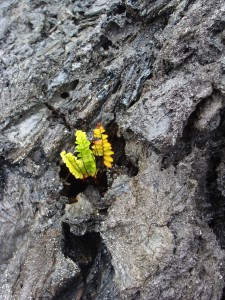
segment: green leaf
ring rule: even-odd
[[[87,175],[86,177],[90,176],[94,177],[96,175],[97,171],[96,165],[95,158],[90,148],[90,142],[87,138],[86,133],[80,130],[77,130],[75,134],[76,138],[75,145],[76,143],[76,147],[77,157],[82,161],[85,172]]]
[[[78,179],[83,179],[84,177],[83,171],[82,170],[82,166],[78,159],[71,153],[66,153],[66,151],[62,151],[60,154],[64,163],[65,163],[69,170],[71,174],[72,174]]]
[[[62,151],[60,155],[61,155],[63,161],[66,165],[71,173],[76,177],[74,178],[81,179],[86,178],[90,176],[95,178],[97,171],[95,159],[95,158],[90,148],[90,142],[87,138],[86,133],[78,129],[75,133],[76,139],[75,143],[76,147],[76,151],[77,155],[76,156],[71,153],[66,153],[66,151]]]

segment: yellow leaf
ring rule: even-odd
[[[83,174],[81,169],[79,165],[78,159],[71,153],[66,153],[66,151],[62,151],[60,154],[64,163],[65,163],[69,170],[71,174],[72,174],[76,177],[74,178],[80,179],[84,178],[84,174]]]
[[[111,168],[112,166],[112,165],[109,161],[105,161],[104,159],[104,163],[106,167]]]
[[[109,168],[113,167],[112,166],[111,162],[113,162],[113,158],[110,156],[114,154],[113,150],[112,152],[112,147],[108,140],[108,136],[109,135],[105,134],[105,130],[103,126],[100,124],[98,124],[96,128],[93,130],[95,139],[92,146],[93,152],[95,156],[103,156],[103,161],[105,166]]]

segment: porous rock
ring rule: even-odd
[[[3,0],[0,4],[0,99],[1,103],[0,120],[0,186],[1,190],[0,197],[0,299],[6,300],[49,299],[93,299],[104,300],[141,299],[145,300],[166,299],[223,299],[224,280],[225,216],[224,180],[225,82],[224,74],[225,68],[224,0],[159,0],[155,1],[139,0],[93,0],[75,1]],[[113,169],[102,176],[100,181],[75,181],[61,164],[59,152],[63,150],[72,151],[75,129],[85,130],[90,137],[91,131],[99,121],[105,126],[115,152]]]

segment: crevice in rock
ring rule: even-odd
[[[70,203],[72,203],[76,202],[76,197],[77,195],[85,190],[87,186],[87,181],[77,179],[70,173],[68,168],[63,164],[60,167],[60,171],[59,175],[61,179],[62,177],[63,183],[63,188],[60,194],[63,196],[66,196],[69,200]]]
[[[121,85],[121,80],[118,80],[112,90],[112,94],[116,94],[116,92],[120,89]]]
[[[98,190],[100,196],[104,196],[104,195],[110,186],[113,179],[113,173],[122,173],[126,172],[130,177],[136,176],[139,170],[137,166],[125,153],[125,148],[126,144],[125,140],[123,136],[117,136],[118,129],[118,125],[114,122],[113,122],[106,127],[106,131],[109,137],[109,141],[111,144],[114,152],[113,159],[113,168],[108,170],[102,169],[102,164],[99,164],[99,161],[103,158],[96,158],[97,167],[99,171],[98,172],[95,178],[90,177],[83,180],[77,179],[70,173],[68,168],[63,164],[60,165],[60,170],[59,175],[62,180],[63,184],[63,188],[60,194],[68,198],[70,203],[76,203],[76,196],[80,193],[84,192],[89,186],[93,186],[94,188]],[[103,207],[102,209],[104,210],[107,208]]]
[[[83,280],[81,275],[79,275],[77,276],[71,279],[71,280],[65,284],[65,286],[56,292],[56,296],[55,294],[51,299],[52,300],[70,300],[79,299],[83,292]]]
[[[71,233],[69,225],[63,222],[62,226],[63,230],[62,249],[63,254],[73,260],[79,267],[81,271],[81,275],[75,278],[65,287],[64,287],[54,299],[75,299],[73,298],[68,298],[79,294],[78,299],[96,299],[97,297],[103,296],[109,293],[114,294],[114,288],[112,281],[114,274],[114,270],[111,263],[111,256],[105,245],[102,241],[101,235],[97,232],[87,232],[81,236],[77,236]],[[114,299],[112,295],[112,298],[106,298],[109,299]]]
[[[204,99],[199,103],[196,106],[195,110],[191,114],[188,119],[187,123],[184,127],[182,135],[178,140],[175,146],[163,157],[162,162],[162,169],[165,169],[172,165],[176,167],[179,163],[185,157],[190,154],[193,146],[202,149],[209,143],[206,142],[211,140],[211,133],[208,134],[204,131],[200,131],[194,126],[200,114],[206,103],[212,101],[211,96]]]
[[[106,51],[110,50],[109,49],[109,46],[110,48],[113,44],[111,40],[107,37],[103,35],[100,36],[100,40],[94,47],[93,45],[93,49],[94,51],[98,51],[102,48]]]
[[[146,81],[147,80],[151,77],[152,73],[149,68],[149,70],[146,70],[145,74],[139,79],[139,83],[138,88],[136,93],[136,97],[128,104],[127,109],[131,108],[136,102],[138,102],[141,96],[144,85]],[[152,66],[152,63],[151,64]]]
[[[0,202],[3,198],[3,191],[5,184],[6,180],[5,176],[6,178],[5,172],[5,168],[3,167],[6,162],[0,158],[1,169],[0,170],[0,192],[1,190],[0,197]]]
[[[109,185],[108,178],[108,173],[111,171],[107,171],[105,167],[103,166],[102,161],[102,157],[96,157],[96,164],[98,171],[95,177],[89,177],[82,180],[80,179],[76,179],[70,172],[66,165],[62,163],[60,164],[60,168],[59,175],[63,183],[63,188],[61,191],[61,196],[64,196],[68,198],[70,203],[74,203],[77,202],[76,197],[78,194],[84,192],[87,188],[91,186],[95,188],[94,189],[98,191],[100,196],[104,196],[104,195],[107,190]]]
[[[113,173],[126,170],[129,176],[135,176],[139,170],[132,161],[125,155],[125,140],[122,135],[118,137],[118,125],[114,120],[105,128],[115,153],[114,158],[114,166],[111,170],[99,172],[96,178],[89,178],[85,180],[79,180],[70,174],[66,166],[62,164],[59,175],[64,181],[64,186],[61,195],[67,197],[70,203],[74,203],[78,201],[76,198],[79,193],[83,193],[83,195],[98,211],[98,215],[91,215],[88,220],[84,220],[80,223],[76,225],[71,223],[69,219],[64,219],[62,226],[62,251],[65,257],[72,259],[80,268],[80,276],[76,277],[58,292],[54,299],[74,299],[75,295],[79,299],[104,299],[106,294],[108,299],[116,299],[117,290],[113,283],[114,271],[111,261],[111,256],[102,240],[100,233],[98,231],[101,223],[105,216],[110,205],[107,201],[102,201],[102,198],[110,185],[110,180],[113,179]],[[81,234],[82,230],[86,233]]]
[[[225,300],[225,286],[223,289],[223,292],[221,300]]]
[[[206,179],[207,185],[208,194],[207,201],[209,205],[208,210],[207,208],[207,213],[209,221],[208,223],[210,227],[211,227],[218,238],[219,241],[222,248],[225,249],[225,198],[222,194],[218,187],[218,178],[217,169],[221,161],[221,158],[218,152],[210,158],[209,167]]]
[[[117,3],[113,5],[112,4],[110,11],[108,12],[108,16],[116,15],[120,15],[125,13],[126,11],[126,6],[123,4]]]
[[[219,127],[215,134],[211,136],[212,141],[212,145],[208,151],[210,154],[207,173],[206,177],[207,195],[207,203],[209,204],[206,210],[206,215],[209,220],[208,224],[212,228],[216,235],[222,248],[225,249],[225,186],[225,170],[224,166],[225,156],[225,140],[224,136],[225,128],[225,109],[223,109],[221,113],[221,122]]]
[[[96,177],[95,178],[89,177],[91,178],[86,178],[85,180],[77,179],[70,173],[68,168],[63,164],[60,167],[60,171],[59,175],[62,180],[63,184],[63,188],[61,191],[61,196],[64,196],[68,198],[70,203],[74,203],[77,202],[76,197],[78,194],[83,192],[90,186],[94,187],[98,191],[100,196],[104,196],[104,195],[108,188],[108,178],[107,173],[106,171],[100,172],[98,172]]]
[[[171,16],[175,10],[176,6],[176,4],[172,5],[174,6],[167,7],[166,9],[163,8],[159,10],[161,11],[154,10],[150,13],[149,14],[144,20],[145,24],[147,25],[151,24],[156,21],[159,20],[163,23],[163,27],[166,27]]]
[[[126,142],[123,136],[118,136],[117,134],[118,130],[118,126],[116,122],[112,122],[109,126],[107,131],[110,132],[110,139],[109,139],[113,147],[114,155],[114,164],[118,166],[119,167],[125,167],[127,170],[127,174],[131,177],[136,176],[139,170],[138,169],[137,165],[126,155],[125,150]]]
[[[99,232],[87,232],[81,236],[76,236],[71,233],[69,225],[63,222],[62,227],[63,231],[62,250],[63,254],[71,259],[78,264],[79,268],[81,269],[81,273],[84,280],[85,280],[98,252],[99,247],[101,242],[101,238]]]
[[[202,152],[201,162],[197,163],[193,161],[192,167],[193,169],[193,177],[198,180],[199,190],[199,196],[196,201],[200,217],[212,228],[222,248],[225,249],[225,179],[224,163],[225,159],[225,139],[224,135],[225,129],[225,111],[224,104],[221,105],[222,108],[217,110],[219,115],[216,122],[220,121],[218,125],[213,125],[214,120],[211,121],[201,131],[196,128],[202,113],[208,104],[212,103],[215,99],[214,96],[224,101],[224,99],[218,91],[213,91],[212,95],[202,100],[196,107],[195,111],[190,116],[187,124],[184,129],[182,138],[177,143],[173,150],[162,159],[162,169],[172,165],[176,167],[186,157],[192,153],[196,153],[195,148]],[[200,169],[202,173],[199,173]]]
[[[85,283],[83,291],[82,300],[91,299],[89,300],[100,299],[109,299],[113,300],[115,299],[119,299],[113,282],[114,274],[114,269],[111,263],[111,255],[108,250],[105,244],[101,242],[98,253],[86,279],[86,283]]]
[[[65,91],[61,93],[61,98],[65,99],[69,97],[70,96],[69,92]]]
[[[122,14],[126,12],[126,6],[122,4],[118,4],[115,12],[117,14]]]

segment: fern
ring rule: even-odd
[[[90,148],[90,142],[91,141],[87,140],[86,133],[80,130],[77,130],[75,134],[76,138],[76,143],[75,141],[76,147],[77,157],[81,160],[83,164],[81,168],[85,178],[90,176],[94,177],[96,174],[96,164],[94,155]]]
[[[86,178],[90,176],[93,177],[95,176],[97,172],[95,158],[91,150],[90,149],[90,141],[87,140],[86,133],[80,130],[77,130],[75,134],[76,138],[75,145],[76,143],[76,148],[77,156],[75,156],[71,153],[66,153],[66,151],[62,151],[60,155],[61,155],[63,161],[66,165],[71,173],[76,177],[74,178],[81,179]]]
[[[78,179],[83,179],[84,177],[84,175],[82,171],[82,161],[78,160],[72,153],[66,153],[66,151],[62,151],[60,154],[64,163],[65,163],[69,170],[71,174],[72,174]]]
[[[100,124],[98,124],[96,128],[94,130],[94,138],[97,140],[94,140],[92,148],[95,156],[103,156],[104,165],[109,168],[113,167],[112,166],[113,159],[112,156],[115,153],[112,151],[112,147],[111,145],[108,141],[108,136],[109,135],[105,134],[105,130],[103,126]]]
[[[84,179],[88,177],[96,177],[97,171],[95,156],[103,156],[103,162],[106,167],[111,168],[113,160],[112,156],[114,153],[111,145],[108,141],[108,136],[105,132],[104,128],[100,123],[94,130],[94,139],[92,147],[91,145],[92,151],[90,148],[90,142],[87,138],[86,133],[81,130],[77,130],[75,133],[76,140],[75,141],[75,148],[76,156],[71,153],[66,153],[66,151],[62,151],[60,154],[64,163],[65,163],[69,170],[71,174],[75,176],[75,178],[80,179]]]

